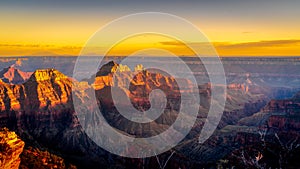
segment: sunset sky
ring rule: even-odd
[[[214,45],[220,56],[300,56],[300,0],[295,0],[280,1],[276,0],[267,0],[263,1],[259,0],[245,1],[230,0],[226,1],[218,0],[204,1],[154,0],[150,2],[144,1],[133,1],[123,0],[118,2],[106,0],[104,1],[84,1],[76,0],[62,2],[58,0],[47,1],[39,0],[11,0],[6,2],[0,1],[0,19],[1,23],[0,40],[0,56],[46,56],[48,55],[77,56],[83,46],[89,38],[94,33],[100,28],[111,21],[125,15],[140,12],[149,12],[149,11],[170,13],[186,19],[198,27],[208,38]],[[191,55],[188,51],[182,48],[180,44],[172,42],[172,40],[156,38],[155,43],[157,47],[172,51],[180,55]],[[144,42],[144,47],[147,47],[147,40],[140,37],[131,40],[131,41],[117,50],[113,55],[126,55],[126,51],[130,51],[137,48],[135,46]],[[190,42],[196,45],[198,42]],[[153,44],[153,39],[149,43]]]

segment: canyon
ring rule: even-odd
[[[260,133],[266,132],[264,139],[271,146],[264,149],[282,147],[277,138],[283,141],[288,140],[288,136],[298,137],[299,129],[299,95],[297,86],[293,88],[289,87],[261,85],[261,79],[250,74],[242,74],[232,79],[227,87],[226,104],[223,116],[214,135],[203,144],[199,144],[197,140],[207,116],[210,103],[211,87],[209,83],[204,83],[194,89],[189,79],[180,79],[187,87],[179,91],[176,81],[171,77],[159,72],[143,70],[137,73],[126,68],[117,68],[121,66],[115,62],[107,62],[97,73],[94,77],[81,81],[77,81],[52,68],[48,69],[39,69],[34,72],[23,83],[16,81],[0,81],[0,127],[7,127],[11,130],[15,131],[28,146],[49,150],[55,154],[60,154],[66,161],[74,164],[80,168],[99,168],[99,165],[103,168],[123,166],[128,168],[135,166],[140,168],[146,164],[148,168],[159,167],[155,157],[144,159],[127,159],[109,153],[94,143],[85,132],[82,125],[87,123],[91,127],[97,123],[97,116],[93,113],[95,109],[100,109],[107,121],[121,132],[139,137],[147,137],[156,135],[165,130],[173,123],[177,116],[179,109],[181,93],[198,92],[200,96],[200,103],[194,103],[189,106],[199,106],[198,117],[191,131],[181,143],[170,151],[174,152],[168,164],[167,168],[193,168],[214,165],[222,160],[222,165],[238,166],[243,164],[232,163],[241,152],[258,155],[255,146],[262,146],[264,142]],[[163,114],[155,121],[145,125],[141,125],[131,122],[118,113],[110,93],[112,88],[117,89],[118,98],[128,97],[132,105],[138,110],[148,110],[151,106],[159,106],[162,101],[158,100],[155,105],[150,104],[149,96],[152,90],[158,89],[162,90],[167,99],[166,109]],[[74,110],[73,103],[92,103],[89,96],[92,91],[96,94],[98,104],[87,107],[81,107],[80,116],[84,116],[83,121],[79,120],[78,113]],[[266,152],[261,152],[265,158],[258,163],[268,165]],[[171,152],[167,152],[157,156],[164,159],[169,156]],[[250,157],[239,158],[240,162]],[[128,105],[120,103],[125,109]],[[299,139],[292,144],[298,145]],[[295,155],[288,160],[293,161]],[[286,99],[292,95],[295,95],[290,99]],[[298,151],[299,147],[292,150]],[[298,83],[294,80],[293,85]],[[135,74],[133,79],[129,78]],[[223,165],[225,159],[227,163]]]

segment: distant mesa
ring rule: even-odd
[[[14,65],[0,71],[0,78],[3,82],[11,84],[19,84],[23,83],[28,80],[32,73],[33,72],[24,72],[14,67]]]

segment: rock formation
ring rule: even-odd
[[[21,139],[19,139],[15,132],[7,131],[9,130],[5,128],[0,130],[0,168],[3,169],[18,169],[20,164],[20,157],[19,157],[23,150],[25,144],[24,143]]]
[[[24,72],[12,66],[7,68],[6,68],[1,71],[0,72],[0,78],[3,82],[13,84],[19,84],[23,83],[28,80],[32,73],[33,72]]]
[[[70,79],[66,76],[56,70],[52,69],[46,70],[38,70],[34,72],[31,76],[25,83],[16,85],[10,85],[0,81],[0,104],[1,110],[13,111],[30,111],[37,110],[43,108],[47,109],[49,107],[53,107],[56,105],[66,105],[70,98],[71,89],[72,83]]]
[[[82,107],[81,112],[86,125],[95,126],[97,116],[94,110],[100,108],[107,121],[122,132],[139,136],[151,136],[156,135],[167,129],[169,124],[173,123],[177,116],[180,103],[181,92],[200,92],[200,103],[191,102],[190,106],[199,106],[199,115],[191,132],[176,150],[176,159],[174,163],[182,168],[187,167],[187,163],[213,162],[229,153],[244,144],[249,144],[258,141],[260,137],[258,133],[259,125],[255,119],[255,125],[249,125],[243,122],[240,118],[246,119],[250,117],[256,117],[255,113],[266,104],[267,98],[239,84],[231,84],[228,88],[227,101],[223,118],[215,135],[203,145],[198,146],[197,137],[205,121],[210,103],[211,88],[209,84],[205,84],[193,89],[190,81],[185,79],[176,80],[162,72],[144,70],[140,65],[134,73],[125,67],[117,68],[120,66],[114,62],[109,62],[100,69],[95,78],[85,82],[77,82],[73,80],[54,69],[36,70],[27,81],[21,84],[12,85],[0,81],[0,127],[6,126],[16,131],[30,143],[40,143],[50,149],[59,153],[81,167],[93,167],[101,165],[105,168],[111,165],[124,164],[130,166],[139,160],[130,161],[111,155],[96,145],[86,134],[83,130],[73,106],[74,99],[80,103],[89,103],[90,99],[88,93],[95,92],[98,100],[98,105],[90,104],[88,108]],[[167,100],[166,110],[163,115],[148,126],[139,125],[126,121],[118,112],[111,97],[111,88],[118,88],[120,97],[129,97],[132,105],[139,110],[146,110],[150,108],[149,94],[155,89],[161,89],[166,96]],[[276,103],[271,101],[268,109],[285,110],[292,115],[296,113],[287,110],[295,110],[296,102],[289,104],[280,102]],[[292,123],[274,117],[274,119],[270,118],[269,126],[274,126],[278,123],[279,127],[286,126]],[[184,88],[179,90],[178,83],[184,84]],[[146,127],[150,132],[146,133],[142,132]],[[186,163],[184,159],[193,159]],[[182,164],[175,163],[181,159]],[[226,150],[226,146],[233,147]],[[159,99],[156,103],[161,103]],[[297,129],[297,125],[292,125]],[[76,95],[72,98],[72,94]],[[253,122],[253,120],[245,120]],[[138,128],[143,130],[136,130]]]

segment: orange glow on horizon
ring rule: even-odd
[[[219,56],[225,57],[228,56],[300,56],[300,40],[276,40],[272,41],[243,42],[236,43],[228,42],[214,42],[212,43],[216,50]],[[43,44],[45,45],[19,44],[0,44],[0,56],[8,57],[11,56],[78,56],[80,52],[84,45],[73,46],[59,45],[51,45]],[[150,48],[154,48],[163,49],[171,52],[178,56],[194,56],[193,52],[187,48],[185,44],[176,44],[176,41],[164,41],[153,43],[152,44],[150,40],[148,43],[143,43],[139,42],[135,43],[126,42],[116,46],[106,55],[111,56],[126,56],[131,54],[139,50]],[[153,53],[152,56],[160,56],[160,53]],[[201,47],[201,43],[194,43],[192,44]],[[149,56],[152,54],[150,53],[144,55]],[[170,43],[164,43],[166,42],[172,42]]]
[[[44,13],[39,14],[31,13],[25,14],[28,19],[24,20],[23,13],[17,11],[11,15],[7,15],[8,11],[0,11],[1,26],[0,37],[0,56],[78,56],[82,48],[91,35],[105,24],[112,20],[112,16],[103,16],[99,22],[99,15],[94,18],[89,18],[80,14],[73,16],[59,13],[51,15]],[[203,23],[195,23],[210,40],[215,47],[220,56],[300,56],[300,30],[297,28],[300,27],[300,23],[294,23],[295,26],[286,27],[273,23],[269,25],[245,23],[245,26],[237,26],[237,23],[226,23],[219,20],[210,20]],[[173,39],[157,38],[144,38],[140,37],[115,48],[111,55],[115,55],[122,56],[127,55],[134,50],[150,47],[155,47],[168,50],[179,56],[188,56],[192,55],[191,51],[187,50],[185,45],[179,45],[175,43],[164,43],[174,41]],[[201,47],[201,43],[190,42]]]

